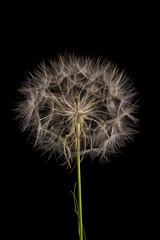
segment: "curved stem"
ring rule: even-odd
[[[79,209],[79,214],[80,230],[80,240],[83,240],[83,231],[82,216],[82,201],[81,186],[81,178],[80,163],[80,124],[78,121],[76,125],[77,137],[77,146],[76,144],[77,148],[77,170],[78,186],[78,193]]]

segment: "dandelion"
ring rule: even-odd
[[[78,57],[71,55],[65,57],[60,55],[57,61],[51,61],[46,65],[43,61],[33,73],[29,75],[25,82],[20,89],[23,99],[19,102],[17,107],[18,117],[21,121],[21,130],[24,131],[30,129],[30,135],[34,140],[34,146],[41,149],[45,152],[49,152],[49,158],[56,152],[62,157],[69,168],[76,164],[77,165],[79,202],[77,213],[79,218],[80,232],[80,239],[83,239],[82,211],[81,192],[81,187],[80,164],[85,155],[89,155],[93,159],[97,157],[104,162],[108,160],[110,155],[119,152],[120,148],[125,145],[127,141],[133,139],[133,135],[136,131],[134,126],[137,121],[135,114],[137,106],[134,100],[136,93],[132,84],[124,71],[120,71],[115,64],[108,61],[101,63],[101,61],[89,58]]]

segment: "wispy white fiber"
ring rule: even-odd
[[[78,116],[84,129],[81,133],[81,155],[88,154],[93,158],[99,156],[101,160],[107,160],[110,154],[114,154],[120,150],[120,147],[124,146],[127,141],[132,139],[135,132],[135,124],[137,120],[135,114],[137,107],[135,100],[136,92],[130,80],[126,75],[124,71],[120,71],[117,66],[108,61],[101,63],[100,60],[94,60],[89,57],[77,57],[73,55],[67,56],[59,56],[57,60],[52,60],[46,65],[43,61],[39,66],[26,80],[19,90],[23,99],[19,102],[17,107],[18,117],[21,121],[21,130],[24,131],[30,128],[30,134],[34,140],[35,146],[39,149],[49,152],[49,157],[56,151],[60,156],[64,154],[64,160],[66,156],[65,152],[70,158],[73,164],[76,153],[75,151],[74,134],[73,129],[76,116]]]

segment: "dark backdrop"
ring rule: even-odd
[[[145,233],[149,234],[151,220],[149,215],[152,211],[149,204],[152,165],[150,157],[148,140],[146,130],[148,126],[148,115],[149,101],[147,97],[150,86],[150,56],[154,47],[153,23],[150,16],[155,13],[151,6],[141,6],[137,4],[119,5],[115,2],[111,4],[92,3],[88,5],[76,2],[66,6],[63,2],[58,4],[39,4],[35,6],[27,3],[22,5],[9,5],[6,9],[6,20],[4,26],[5,31],[4,38],[5,64],[5,76],[7,76],[5,92],[7,88],[8,119],[4,122],[8,124],[5,131],[4,146],[5,154],[2,160],[5,162],[4,175],[2,182],[5,191],[4,195],[5,203],[4,208],[5,212],[4,223],[7,227],[6,234],[10,234],[18,239],[30,238],[57,239],[78,239],[77,230],[77,217],[74,212],[73,198],[70,192],[73,188],[76,181],[76,168],[72,173],[53,159],[47,162],[47,155],[41,156],[41,151],[35,151],[27,141],[28,133],[19,133],[18,122],[14,119],[16,114],[12,111],[18,95],[17,90],[24,79],[26,72],[32,71],[42,59],[55,58],[58,54],[73,53],[86,56],[107,58],[116,63],[121,69],[125,69],[133,80],[139,94],[139,133],[135,137],[134,142],[128,144],[127,148],[123,149],[121,154],[111,158],[109,163],[100,165],[97,158],[93,163],[90,158],[85,158],[81,165],[82,177],[83,218],[87,239],[113,239],[117,238],[130,239],[138,236],[142,238]]]

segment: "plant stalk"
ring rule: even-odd
[[[79,209],[79,214],[80,230],[80,240],[83,240],[83,231],[82,216],[82,201],[81,186],[81,178],[80,163],[80,124],[78,121],[77,124],[76,128],[77,134],[77,170],[78,186],[78,193]]]

